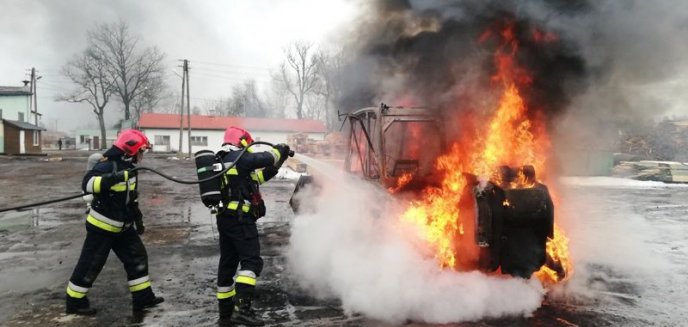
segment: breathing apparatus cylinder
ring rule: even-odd
[[[208,150],[202,150],[195,153],[194,157],[197,170],[198,179],[201,180],[212,176],[223,170],[222,164],[217,162],[215,152]],[[211,208],[217,207],[220,203],[222,199],[221,192],[221,178],[215,178],[213,179],[199,183],[200,194],[203,203],[206,207]]]
[[[86,171],[87,172],[93,169],[93,168],[103,157],[101,153],[94,153],[89,156],[87,160],[87,164]],[[91,194],[85,194],[82,198],[85,202],[86,204],[87,212],[90,210],[92,202],[94,198],[95,197]]]

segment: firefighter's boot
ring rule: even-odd
[[[74,298],[66,294],[66,311],[65,309],[66,314],[72,314],[88,316],[95,315],[98,311],[95,309],[90,307],[89,301],[87,297],[79,298]]]
[[[233,297],[231,298],[218,300],[219,302],[219,315],[218,326],[224,327],[235,326],[232,322],[232,316],[234,309],[235,304]]]
[[[237,299],[234,309],[234,312],[231,321],[235,324],[240,324],[250,326],[264,326],[265,322],[258,317],[257,317],[256,313],[252,308],[252,296],[244,296]]]
[[[163,302],[164,302],[164,298],[155,296],[155,295],[150,287],[139,291],[137,291],[132,293],[132,306],[133,310],[138,311],[143,310],[147,308],[153,307]]]

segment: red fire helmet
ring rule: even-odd
[[[238,127],[231,126],[226,129],[224,136],[224,144],[230,144],[239,147],[245,147],[249,145],[254,142],[254,140],[248,131]]]
[[[117,138],[113,144],[116,147],[124,151],[126,155],[130,156],[134,156],[138,153],[146,150],[151,148],[150,142],[146,136],[141,131],[133,129],[128,129],[121,131]]]

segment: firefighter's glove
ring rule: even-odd
[[[277,149],[280,154],[280,158],[278,162],[274,165],[277,167],[281,167],[288,157],[290,151],[290,147],[287,144],[281,143],[276,145],[275,144],[274,148]]]
[[[143,224],[143,220],[139,218],[134,221],[136,231],[138,235],[142,235],[145,231],[145,228]]]
[[[138,204],[135,205],[131,207],[131,214],[134,221],[135,228],[138,234],[140,235],[144,233],[145,229],[142,218],[143,218],[142,212],[140,210],[138,206]]]

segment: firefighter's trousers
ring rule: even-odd
[[[218,291],[217,296],[220,301],[232,299],[235,294],[240,298],[247,297],[252,299],[257,277],[262,273],[263,261],[260,255],[260,247],[257,228],[252,218],[241,220],[234,216],[225,214],[217,216],[217,224],[219,233],[220,249],[221,254],[218,269]],[[234,280],[235,274],[237,275],[235,285]]]
[[[123,264],[127,274],[129,288],[135,301],[140,297],[148,297],[152,295],[151,285],[148,275],[148,258],[146,250],[139,236],[133,228],[125,228],[121,233],[113,233],[101,231],[87,224],[87,234],[80,257],[71,277],[67,290],[68,296],[75,298],[84,297],[96,279],[105,264],[111,249]]]

